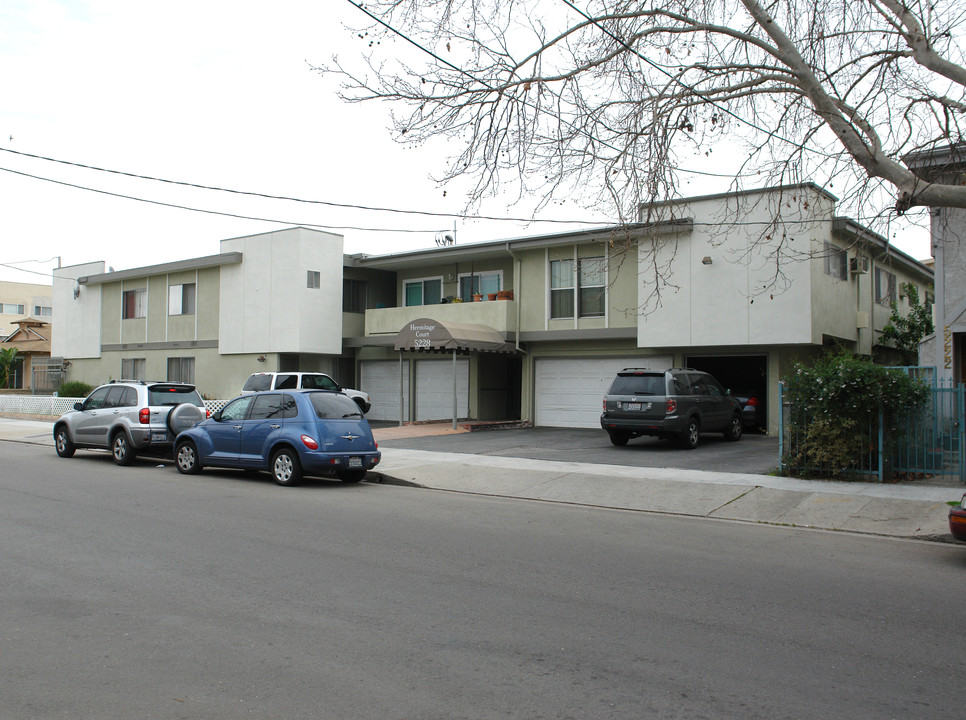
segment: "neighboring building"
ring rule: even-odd
[[[522,420],[545,426],[598,427],[601,400],[616,371],[624,367],[688,366],[710,371],[732,390],[751,391],[766,399],[768,428],[778,428],[778,382],[796,360],[812,358],[824,347],[839,346],[884,357],[891,351],[877,339],[904,282],[916,283],[922,297],[932,282],[932,271],[852,221],[834,216],[835,198],[813,184],[697,198],[648,207],[637,225],[371,256],[342,256],[342,237],[299,228],[223,241],[218,255],[108,274],[100,263],[55,270],[54,323],[60,328],[52,352],[71,361],[70,378],[97,384],[111,377],[191,380],[207,397],[234,397],[249,374],[259,370],[320,370],[370,394],[372,420],[438,420],[457,417],[481,420]],[[511,292],[513,298],[475,302],[473,296]],[[767,237],[784,239],[779,256],[775,242],[758,243]]]
[[[33,371],[35,367],[46,367],[46,361],[50,357],[51,339],[51,323],[36,318],[28,317],[17,321],[15,330],[0,343],[0,348],[15,348],[17,352],[16,360],[7,387],[33,391]]]
[[[16,330],[16,322],[26,317],[50,321],[52,314],[52,286],[48,284],[37,284],[0,281],[0,340]]]
[[[935,294],[934,317],[936,335],[925,340],[920,351],[920,364],[937,367],[940,378],[947,382],[961,383],[966,381],[966,208],[931,208],[931,243],[935,266]],[[908,155],[904,159],[907,165],[923,179],[929,181],[938,179],[948,183],[966,184],[966,142],[954,145]]]

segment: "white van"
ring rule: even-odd
[[[340,391],[355,401],[363,413],[367,413],[371,406],[368,394],[358,390],[341,387],[336,381],[327,374],[315,372],[258,372],[251,375],[244,385],[241,394],[243,395],[261,391],[288,389],[316,389]]]

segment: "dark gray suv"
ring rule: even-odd
[[[626,368],[617,375],[603,401],[601,427],[607,431],[613,444],[621,447],[633,438],[646,435],[679,440],[683,446],[690,449],[698,446],[702,432],[722,432],[728,440],[737,441],[741,438],[743,426],[740,403],[709,374],[691,369],[678,368],[661,371],[637,368]]]
[[[53,432],[57,454],[65,458],[72,457],[77,448],[89,448],[110,450],[117,465],[129,465],[134,462],[137,454],[164,455],[170,454],[177,434],[203,420],[209,415],[201,397],[193,385],[179,383],[118,380],[97,388],[81,403],[76,403],[73,410],[67,412],[56,421]]]

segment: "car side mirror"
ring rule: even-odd
[[[79,411],[83,409],[83,403],[81,402],[75,402],[73,406],[74,410],[75,410]]]
[[[221,421],[222,415],[222,414],[221,410],[219,410],[212,414],[211,418],[217,422],[217,421]]]

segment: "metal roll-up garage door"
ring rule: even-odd
[[[416,421],[453,419],[453,361],[451,357],[446,359],[416,361]],[[459,419],[468,417],[469,379],[469,361],[465,358],[456,360],[457,386],[457,411]]]
[[[535,359],[535,426],[590,428],[600,427],[600,417],[602,400],[616,373],[626,367],[664,369],[671,366],[672,358],[668,356],[653,356],[644,358],[561,358],[553,357]]]
[[[398,421],[400,417],[400,383],[399,379],[400,365],[399,360],[366,360],[360,362],[360,381],[359,388],[369,394],[372,405],[367,417],[372,420],[383,420]],[[404,387],[403,402],[407,410],[406,420],[408,420],[409,395],[409,362],[402,363],[404,375]]]

